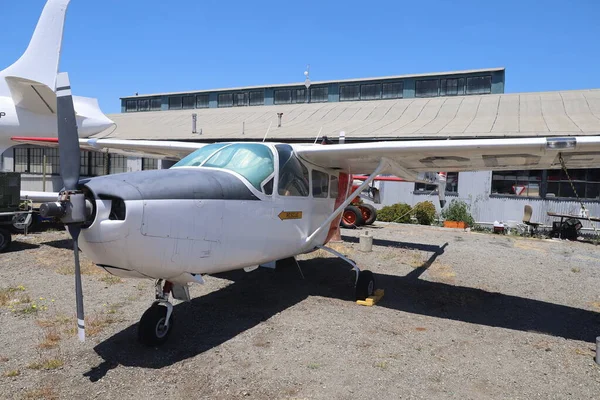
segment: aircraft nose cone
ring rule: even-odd
[[[107,117],[103,115],[102,117],[98,117],[86,118],[82,121],[79,128],[79,132],[80,136],[85,137],[96,134],[100,133],[108,129],[112,128],[117,125],[111,120]]]

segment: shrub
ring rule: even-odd
[[[398,203],[393,205],[384,207],[377,212],[377,220],[385,222],[411,223],[411,208],[408,204],[402,203]]]
[[[474,226],[474,220],[470,213],[469,214],[468,206],[466,203],[460,200],[452,200],[446,209],[442,211],[442,216],[445,220],[450,221],[464,222],[470,227]]]
[[[436,212],[435,205],[430,201],[425,201],[416,204],[413,209],[415,216],[417,220],[420,225],[431,225],[435,218]]]

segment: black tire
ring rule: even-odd
[[[24,221],[25,218],[27,218],[27,213],[23,213],[18,215],[13,218],[13,223],[11,227],[11,230],[15,233],[19,234],[23,234],[25,233],[25,229],[23,226],[23,228],[15,226],[15,222],[20,221]],[[27,232],[29,233],[33,231],[37,225],[38,221],[36,214],[32,214],[30,222],[28,226],[27,227]]]
[[[174,319],[172,314],[169,323],[168,328],[163,328],[167,313],[167,307],[158,304],[154,304],[142,315],[138,327],[138,338],[140,342],[148,346],[158,346],[164,344],[167,340],[173,328]]]
[[[355,292],[356,296],[356,300],[364,300],[369,297],[373,295],[375,290],[375,282],[373,272],[366,270],[359,272],[358,282],[357,280]]]
[[[364,224],[367,225],[371,225],[376,221],[377,215],[377,210],[372,205],[368,204],[362,204],[358,207],[361,209],[362,215],[365,221]]]
[[[346,207],[342,215],[340,225],[344,228],[349,229],[353,229],[364,224],[364,221],[361,210],[357,207],[351,205]]]
[[[0,253],[1,253],[9,249],[12,241],[11,234],[8,230],[1,228],[0,229]]]

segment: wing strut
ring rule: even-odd
[[[342,213],[346,206],[350,204],[354,198],[360,194],[376,177],[390,167],[390,161],[386,158],[382,158],[378,166],[356,190],[346,198],[346,199],[313,233],[308,236],[305,242],[305,246],[310,250],[310,244],[321,231],[329,227],[334,219]]]

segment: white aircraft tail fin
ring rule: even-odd
[[[56,79],[60,59],[66,10],[71,0],[48,0],[43,10],[30,42],[24,54],[11,66],[0,72],[0,79],[4,80],[8,77],[14,77],[42,84],[55,91]],[[0,91],[9,89],[9,85],[0,85]],[[10,95],[10,93],[0,93],[0,95]]]

